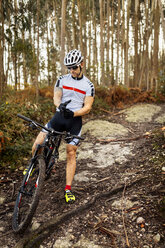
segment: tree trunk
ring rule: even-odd
[[[125,5],[124,7],[125,2],[126,1],[122,0],[122,33],[121,38],[122,42],[121,57],[121,81],[124,82],[124,52],[125,36]]]
[[[66,15],[66,0],[62,0],[61,18],[61,47],[60,58],[61,70],[62,74],[65,74],[66,73],[66,69],[63,60],[64,62],[65,50],[65,31],[66,17],[65,19]]]
[[[124,83],[128,88],[129,86],[129,70],[128,57],[129,41],[129,26],[130,12],[131,4],[131,0],[128,0],[127,5],[127,24],[126,37],[124,45],[124,55],[125,53],[124,60],[125,60],[124,67]]]
[[[134,86],[135,88],[138,84],[138,72],[139,74],[138,67],[139,69],[138,62],[138,18],[139,4],[139,0],[135,0],[135,10],[134,25],[134,52],[135,50],[134,57]]]
[[[106,74],[105,83],[107,86],[110,85],[110,80],[111,82],[110,77],[110,2],[111,1],[107,0],[107,4],[106,13],[105,19],[107,20],[106,25],[107,25],[106,30],[107,37],[106,38],[106,48],[105,46],[106,52],[106,66],[105,70]]]
[[[164,43],[165,41],[165,16],[163,11],[162,0],[158,0],[159,4],[159,6],[161,17],[162,25],[163,33]],[[165,2],[164,4],[164,9],[165,7]]]
[[[98,85],[98,66],[97,51],[97,40],[96,42],[97,38],[96,23],[96,13],[95,0],[93,0],[93,12],[92,10],[93,17],[92,15],[93,19],[93,25],[94,33],[93,46],[93,50],[92,48],[93,52],[93,81],[97,83]]]
[[[111,84],[113,85],[115,84],[114,77],[114,36],[113,38],[114,34],[114,5],[113,7],[114,3],[114,0],[112,0],[111,16]]]
[[[25,53],[26,55],[26,51],[24,48],[23,55],[23,72],[24,84],[24,88],[27,88],[28,86],[27,77],[26,62],[26,58]],[[23,28],[22,30],[22,36],[23,44],[25,44],[25,36]]]
[[[39,93],[39,54],[40,56],[39,48],[40,50],[39,43],[39,29],[40,21],[39,23],[40,11],[40,0],[37,0],[37,57],[36,66],[37,64],[36,73],[35,87],[36,89],[36,100],[38,103]]]
[[[104,84],[104,72],[105,74],[104,69],[104,46],[103,31],[103,27],[104,29],[103,22],[103,0],[99,0],[100,8],[100,56],[101,66],[100,64],[101,68],[101,84],[105,85]]]
[[[85,49],[83,39],[83,31],[82,16],[82,8],[83,10],[82,6],[83,2],[79,0],[77,0],[78,11],[79,25],[79,37],[80,49],[84,57],[84,71],[86,74],[86,64]]]
[[[73,0],[72,3],[72,23],[73,29],[72,34],[73,34],[72,38],[73,42],[73,48],[76,49],[78,48],[77,40],[76,37],[77,37],[76,34],[76,23],[77,23],[75,15],[75,0]]]
[[[120,7],[121,9],[120,4],[120,0],[118,0],[117,16],[118,21],[117,24],[117,60],[116,64],[117,62],[116,67],[116,77],[115,75],[116,79],[116,84],[118,84],[118,80],[119,66],[119,53],[120,39],[120,31],[121,33],[120,26],[121,19],[120,12]]]
[[[152,78],[154,85],[155,90],[157,93],[158,85],[157,86],[158,82],[157,83],[158,76],[158,60],[159,44],[159,33],[160,21],[160,17],[159,6],[158,1],[155,7],[154,14],[154,46],[153,63],[153,80]]]
[[[14,49],[13,59],[14,65],[14,70],[15,86],[15,90],[17,90],[18,79],[17,68],[17,55],[16,46]],[[14,23],[15,21],[14,26],[14,40],[16,43],[17,39],[17,29],[18,31],[17,23],[17,12],[18,14],[17,2],[18,1],[14,0],[15,15],[16,17],[13,19],[15,20]]]
[[[46,40],[47,46],[46,44],[47,54],[47,67],[48,81],[48,86],[52,85],[51,84],[50,68],[50,52],[49,37],[49,32],[48,21],[46,24]],[[46,9],[45,10],[47,18],[48,20],[48,1],[45,6]]]
[[[2,1],[0,1],[0,18],[1,16],[0,20],[1,18],[0,33],[0,97],[2,96],[4,88],[4,21],[3,8]]]
[[[148,49],[149,31],[149,13],[148,9],[149,3],[148,1],[150,0],[146,0],[145,5],[145,27],[143,39],[143,46],[142,61],[142,66],[140,71],[139,88],[146,88],[144,89],[149,90],[149,82],[148,78],[149,72],[149,62]]]

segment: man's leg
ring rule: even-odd
[[[67,147],[67,159],[66,174],[66,185],[70,185],[71,187],[73,179],[75,174],[76,166],[76,156],[77,146],[72,145],[68,144]]]
[[[65,190],[66,192],[65,197],[67,202],[74,202],[75,200],[75,196],[70,192],[73,179],[75,174],[76,166],[76,156],[77,146],[72,145],[68,144],[67,147],[67,157],[66,174],[66,185]]]
[[[43,143],[46,136],[46,133],[41,131],[38,135],[32,147],[32,155],[33,155],[37,145],[40,144],[42,144]]]

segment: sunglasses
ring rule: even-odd
[[[77,70],[79,66],[75,65],[77,66],[74,66],[70,68],[67,69],[72,70],[70,69],[74,70]]]

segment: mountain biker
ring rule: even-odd
[[[94,86],[88,78],[83,75],[83,56],[81,55],[81,51],[75,49],[66,54],[64,61],[64,65],[69,69],[70,73],[59,77],[55,85],[54,90],[54,103],[56,107],[56,112],[52,119],[45,125],[49,128],[52,128],[57,131],[66,131],[71,133],[71,134],[80,136],[82,127],[82,116],[89,113],[92,107],[94,99]],[[67,203],[71,203],[75,201],[75,196],[71,191],[71,187],[73,179],[75,174],[76,166],[76,153],[78,146],[79,140],[74,138],[73,140],[69,141],[66,147],[67,154],[66,177],[65,195],[65,199]],[[46,135],[45,131],[41,131],[37,137],[32,148],[32,152],[33,154],[37,144],[42,144]]]

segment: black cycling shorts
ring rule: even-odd
[[[51,128],[52,128],[56,131],[63,132],[63,131],[70,132],[70,134],[79,136],[81,135],[82,123],[82,118],[81,116],[77,117],[74,117],[70,119],[65,119],[63,115],[59,112],[56,112],[54,116],[52,118],[46,125],[46,127]],[[72,140],[68,142],[68,144],[75,145],[77,146],[79,142],[79,139],[73,138]]]

